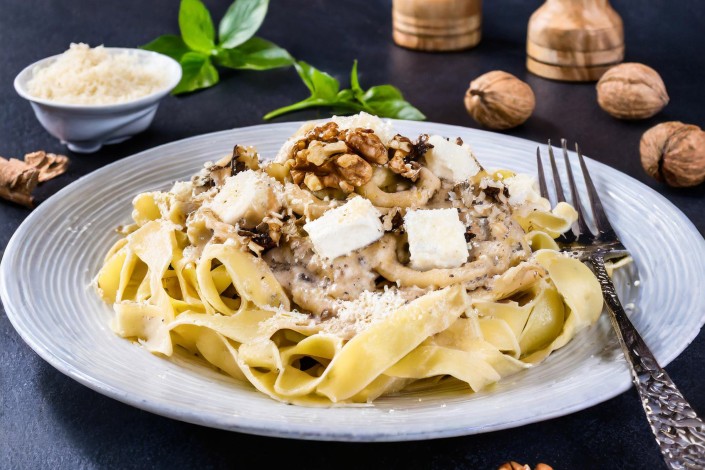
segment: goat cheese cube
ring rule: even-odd
[[[413,269],[424,271],[436,268],[452,268],[459,267],[467,261],[469,254],[465,237],[466,228],[460,220],[458,210],[454,208],[441,209],[421,210],[408,211],[404,218],[404,224],[408,239],[410,255],[410,264]]]
[[[455,182],[465,181],[479,172],[481,168],[474,156],[469,146],[465,144],[461,145],[449,141],[438,135],[431,135],[427,142],[434,146],[426,152],[425,156],[427,167],[438,177]]]
[[[368,199],[361,197],[355,197],[342,206],[329,210],[317,219],[306,223],[303,227],[308,234],[318,255],[326,259],[331,259],[348,254],[355,250],[362,248],[380,239],[384,233],[382,223],[380,219],[381,214]]]
[[[226,179],[225,183],[215,197],[208,205],[213,212],[224,222],[233,225],[239,225],[245,227],[253,227],[260,223],[269,211],[278,210],[281,205],[274,190],[278,182],[267,175],[251,170],[246,170]]]

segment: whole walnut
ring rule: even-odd
[[[658,124],[644,133],[640,142],[640,151],[642,165],[648,174],[658,180],[675,187],[685,187],[697,185],[705,181],[705,132],[697,126],[675,121]]]
[[[512,128],[525,122],[533,112],[535,105],[535,96],[530,86],[513,75],[503,71],[492,71],[478,77],[470,83],[464,99],[466,109],[475,121],[488,128],[500,130]]]
[[[609,69],[597,83],[597,100],[601,108],[616,118],[625,119],[643,119],[651,117],[663,109],[670,101],[663,81],[658,73],[654,69],[639,63],[624,63]]]

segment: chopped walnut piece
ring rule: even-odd
[[[292,169],[291,171],[290,169],[290,174],[294,183],[298,185],[300,185],[304,180],[306,173],[305,171],[298,170]]]
[[[413,144],[410,139],[397,133],[389,143],[389,148],[395,150],[401,150],[407,154],[411,153],[413,148]]]
[[[24,161],[12,158],[8,160],[0,157],[0,197],[31,208],[34,201],[31,193],[39,183],[53,178],[65,172],[69,161],[66,156],[40,151],[25,154]]]
[[[390,170],[412,181],[417,181],[421,167],[417,160],[423,156],[428,149],[433,147],[425,142],[428,136],[420,136],[417,144],[412,143],[408,138],[397,134],[390,143],[390,149],[393,149],[392,157],[388,164]]]
[[[274,243],[278,245],[281,238],[282,233],[282,229],[284,225],[288,218],[287,216],[279,212],[271,211],[269,215],[264,218],[262,224],[256,228],[259,228],[265,224],[268,228],[268,232],[269,236]]]
[[[38,181],[39,171],[20,160],[16,159],[6,160],[0,157],[0,197],[28,207],[33,207],[33,198],[31,194],[37,185]]]
[[[382,222],[385,232],[400,232],[400,233],[404,231],[403,222],[404,224],[404,218],[400,207],[394,207],[389,210],[382,218]]]
[[[351,193],[354,191],[355,187],[345,181],[339,181],[339,187],[343,192],[347,193]]]
[[[356,129],[346,132],[345,141],[350,148],[370,163],[383,164],[387,163],[389,158],[387,149],[376,134],[370,130],[364,129]]]
[[[242,237],[246,238],[248,242],[246,246],[258,256],[259,256],[265,251],[278,245],[278,238],[276,242],[271,236],[271,232],[270,225],[266,223],[261,223],[253,230],[248,230],[242,229],[238,230],[237,234]]]
[[[418,178],[421,166],[418,162],[413,161],[409,162],[404,162],[404,157],[398,150],[390,161],[388,166],[393,172],[402,176],[415,182]]]
[[[195,187],[203,190],[216,186],[222,186],[227,178],[248,169],[255,170],[259,169],[259,156],[255,148],[251,146],[246,147],[239,145],[235,145],[232,154],[224,157],[214,163],[208,165],[192,178],[192,183]]]
[[[42,183],[62,174],[67,170],[69,162],[68,157],[51,153],[47,153],[44,151],[36,151],[25,155],[24,160],[27,164],[35,168],[39,171],[38,182]]]
[[[324,187],[320,179],[313,173],[307,173],[304,178],[303,183],[312,191],[321,191]]]
[[[356,187],[364,185],[372,178],[373,170],[372,166],[369,163],[359,156],[354,154],[344,154],[336,158],[337,169],[344,181]]]
[[[297,161],[301,159],[316,166],[322,166],[331,156],[349,151],[345,142],[340,141],[326,144],[320,141],[312,141],[307,148],[297,152]]]
[[[240,145],[236,145],[233,150],[230,164],[233,170],[233,174],[235,174],[248,169],[255,170],[259,170],[259,156],[254,146],[245,147]]]
[[[320,126],[315,128],[308,133],[307,137],[311,140],[319,140],[330,143],[331,142],[335,142],[339,140],[340,131],[337,124],[333,122],[328,122]]]
[[[429,136],[426,134],[424,134],[419,136],[416,143],[413,146],[411,153],[411,157],[413,160],[417,160],[425,155],[428,150],[434,147],[432,144],[428,143]]]

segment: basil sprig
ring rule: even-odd
[[[264,70],[292,65],[294,60],[286,50],[267,40],[254,36],[265,18],[268,7],[268,0],[236,0],[229,8],[219,24],[217,41],[214,26],[209,11],[200,0],[181,0],[178,20],[181,35],[164,35],[145,45],[141,48],[165,54],[178,61],[182,68],[182,79],[171,93],[180,94],[214,86],[219,80],[219,74],[214,64],[235,69]]]
[[[354,61],[350,77],[351,88],[341,90],[339,81],[325,72],[321,71],[302,61],[296,61],[294,64],[299,76],[310,92],[311,96],[299,102],[271,111],[264,116],[265,121],[293,111],[316,107],[330,107],[335,112],[342,114],[356,113],[362,111],[383,117],[413,120],[424,120],[425,116],[417,109],[404,99],[400,90],[391,85],[385,85],[373,86],[366,91],[360,86],[357,68],[357,61]]]

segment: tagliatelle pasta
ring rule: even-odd
[[[452,163],[464,158],[476,160],[468,146],[457,140],[431,146],[427,135],[414,140],[394,134],[387,123],[363,114],[318,125],[307,124],[291,138],[273,162],[262,164],[253,148],[237,146],[232,155],[208,165],[189,182],[177,182],[170,191],[141,193],[133,200],[133,224],[122,229],[123,237],[110,248],[95,283],[100,295],[115,308],[112,329],[120,336],[138,341],[148,352],[171,357],[176,347],[200,356],[226,374],[249,383],[272,398],[294,404],[316,406],[369,402],[417,383],[432,386],[439,379],[456,378],[475,391],[523,369],[532,368],[598,318],[602,308],[601,290],[591,271],[580,262],[559,252],[554,239],[573,225],[576,211],[564,202],[552,208],[522,178],[507,171],[486,171],[479,163],[463,166],[462,178]],[[432,173],[426,163],[443,169],[442,177]],[[406,217],[416,210],[433,217]],[[437,220],[437,226],[423,227],[422,220]]]

